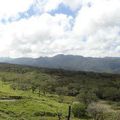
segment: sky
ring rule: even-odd
[[[120,0],[0,0],[0,57],[32,57],[36,58],[42,56],[53,56],[59,54],[66,54],[81,55],[86,57],[90,56],[91,57],[120,57]]]

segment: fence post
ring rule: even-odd
[[[68,119],[66,120],[70,120],[71,114],[71,106],[69,106],[68,113]]]

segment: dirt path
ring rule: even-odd
[[[0,102],[12,102],[17,101],[23,99],[21,96],[11,96],[7,97],[2,97],[0,98]]]
[[[11,102],[18,101],[16,99],[0,99],[0,102]]]

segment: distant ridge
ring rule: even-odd
[[[15,64],[26,65],[38,67],[47,68],[55,68],[68,70],[81,71],[89,71],[98,72],[115,73],[120,73],[120,58],[118,57],[108,57],[100,58],[86,57],[74,55],[66,55],[60,54],[53,57],[48,57],[32,58],[14,58],[16,59],[10,58],[0,58],[0,62],[10,63]]]

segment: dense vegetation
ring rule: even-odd
[[[6,64],[0,64],[0,120],[41,120],[45,119],[48,120],[63,120],[67,118],[68,112],[68,106],[71,105],[72,107],[72,113],[71,117],[75,119],[74,120],[79,118],[85,120],[94,118],[94,120],[119,120],[120,96],[120,75],[118,74],[97,73],[89,72],[82,72],[66,71],[59,69],[41,69],[32,67]]]

